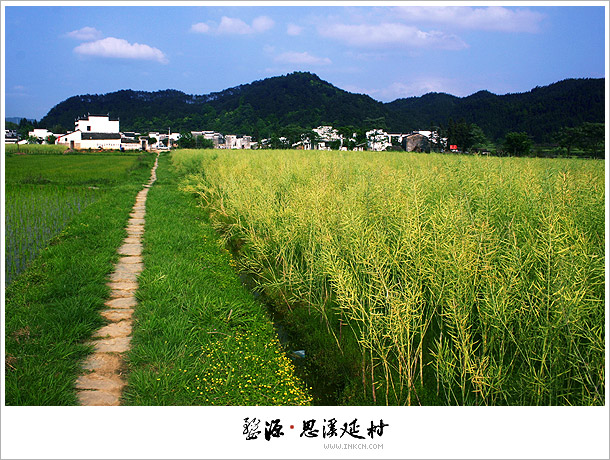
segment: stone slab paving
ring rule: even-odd
[[[134,291],[138,288],[138,286],[137,282],[123,281],[119,282],[112,282],[107,284],[110,288],[116,291],[131,291],[125,294],[121,296],[123,296],[127,295]]]
[[[132,292],[131,295],[127,297],[119,297],[107,300],[104,305],[110,309],[128,309],[137,306],[137,300]]]
[[[135,243],[130,244],[128,243],[124,243],[118,250],[118,254],[125,255],[141,255],[142,250],[142,246],[141,243]]]
[[[77,388],[85,390],[106,390],[112,393],[122,389],[125,385],[124,381],[120,377],[119,375],[107,376],[97,374],[94,372],[88,375],[82,376],[77,379],[76,386]]]
[[[131,291],[125,290],[116,290],[112,289],[109,295],[109,299],[114,299],[127,297],[131,297],[132,295]]]
[[[122,271],[120,272],[116,272],[112,273],[109,278],[112,281],[133,281],[131,282],[137,283],[138,278],[137,277],[139,273],[130,273]]]
[[[124,337],[117,337],[101,338],[91,343],[93,344],[96,353],[122,353],[127,352],[130,348],[131,336],[126,336]],[[99,371],[97,373],[94,369],[94,374],[96,373],[103,376],[103,372]]]
[[[140,256],[131,256],[127,257],[122,257],[120,261],[124,264],[131,264],[142,263],[142,257]]]
[[[107,309],[102,311],[101,314],[107,320],[115,322],[123,320],[128,320],[132,317],[134,310],[127,308],[123,308],[121,309]]]
[[[129,227],[126,229],[128,234],[130,237],[135,236],[140,236],[143,234],[144,230],[144,226],[140,226],[135,226]]]
[[[149,181],[137,195],[126,230],[128,235],[116,252],[121,256],[109,278],[110,295],[105,304],[107,308],[100,313],[109,322],[93,334],[90,344],[94,346],[94,351],[82,364],[83,373],[76,381],[75,385],[80,405],[89,406],[119,406],[122,391],[126,384],[124,377],[125,362],[122,355],[130,349],[132,328],[132,316],[137,305],[135,293],[138,288],[138,277],[144,268],[142,257],[142,243],[141,238],[144,231],[145,217],[145,203],[149,189],[156,180],[156,172],[158,161],[158,154]]]
[[[143,268],[143,264],[141,263],[124,263],[121,261],[120,263],[116,265],[115,270],[117,272],[135,273],[139,273],[141,272]]]

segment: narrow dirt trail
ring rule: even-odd
[[[132,315],[137,304],[135,293],[138,288],[138,275],[143,271],[142,252],[142,239],[145,221],[145,205],[149,189],[155,181],[159,155],[158,154],[149,181],[137,195],[126,229],[128,234],[117,252],[121,256],[109,278],[110,297],[105,303],[106,308],[101,313],[110,323],[99,329],[93,336],[91,343],[95,348],[94,353],[89,356],[82,365],[84,373],[76,379],[77,395],[81,406],[116,406],[120,404],[120,398],[126,382],[124,378],[125,363],[122,355],[131,348]]]

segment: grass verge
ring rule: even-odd
[[[5,399],[7,405],[71,405],[77,403],[73,383],[80,371],[80,361],[93,349],[83,343],[104,323],[99,313],[109,292],[105,280],[117,259],[116,250],[126,236],[125,227],[137,192],[148,177],[153,159],[152,155],[142,156],[122,184],[114,187],[100,199],[75,216],[64,230],[53,238],[25,272],[14,280],[6,289],[5,324]]]
[[[126,405],[307,405],[312,400],[303,383],[295,376],[293,363],[283,353],[276,334],[264,308],[242,284],[232,267],[236,264],[197,204],[195,197],[179,189],[180,176],[174,172],[168,156],[161,156],[157,173],[158,179],[148,195],[143,257],[145,269],[141,275],[133,332],[132,349],[128,354],[129,380],[123,396]]]

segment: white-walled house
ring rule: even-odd
[[[221,145],[225,143],[224,136],[220,133],[213,131],[191,131],[191,135],[194,137],[200,136],[208,140],[212,140],[213,144],[214,144],[214,148],[220,148]]]
[[[94,115],[88,114],[87,117],[79,117],[75,123],[75,131],[101,133],[120,133],[119,120],[117,119],[110,119],[109,115]]]
[[[75,129],[73,132],[60,136],[55,143],[60,144],[64,144],[73,149],[92,149],[119,150],[121,147],[121,135],[119,131],[119,120],[111,120],[109,115],[93,115],[89,114],[85,117],[79,117],[75,122]]]
[[[337,129],[335,129],[331,126],[319,126],[316,128],[312,129],[319,137],[321,140],[326,141],[341,140]]]
[[[170,142],[172,146],[176,146],[181,136],[181,134],[177,132],[175,133],[170,133],[168,137],[167,135],[166,138],[169,137]]]
[[[158,132],[149,132],[148,135],[149,138],[155,139],[155,142],[151,143],[149,147],[152,149],[156,149],[159,148],[160,144],[160,133]]]
[[[64,144],[73,149],[95,149],[116,150],[120,150],[121,146],[121,133],[106,133],[88,132],[74,131],[74,132],[63,135],[58,138],[56,142],[58,144]]]
[[[224,145],[222,144],[219,145],[219,148],[230,149],[252,149],[253,145],[251,138],[251,136],[242,136],[238,137],[237,135],[224,135]]]
[[[169,134],[167,133],[153,132],[149,132],[148,137],[156,139],[156,142],[150,145],[150,148],[155,149],[164,149],[168,148],[166,144],[169,144],[173,146],[177,143],[180,138],[180,133],[173,133]]]
[[[73,149],[80,148],[81,138],[81,131],[74,131],[60,136],[56,139],[56,144],[62,145],[66,145]],[[77,146],[78,143],[78,148]]]
[[[380,129],[375,129],[370,131],[366,132],[366,136],[369,150],[378,151],[383,151],[387,148],[392,146],[390,135],[386,132]]]
[[[46,129],[43,129],[37,128],[32,131],[28,132],[28,136],[33,137],[35,137],[39,139],[39,141],[45,141],[45,143],[48,136],[53,136],[57,138],[61,134],[55,134],[50,131]]]
[[[319,126],[316,128],[311,129],[317,137],[314,141],[310,135],[305,133],[301,135],[301,140],[293,144],[292,143],[292,148],[308,150],[331,150],[330,144],[335,141],[340,141],[340,148],[341,148],[345,139],[339,134],[337,129],[335,129],[331,126]]]
[[[224,148],[227,149],[232,149],[237,148],[237,136],[235,135],[225,135],[224,138],[225,142],[224,143]]]
[[[120,148],[123,150],[146,150],[147,145],[147,141],[143,139],[142,140],[130,137],[121,137]]]
[[[17,130],[13,129],[5,129],[5,144],[16,144],[18,141],[18,134]]]
[[[79,117],[75,122],[75,131],[59,136],[56,143],[65,145],[72,149],[115,150],[136,150],[149,148],[145,139],[138,139],[136,133],[128,133],[124,137],[120,132],[119,119],[110,119],[109,115],[92,115],[90,114],[85,117]]]

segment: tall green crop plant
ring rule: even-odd
[[[604,198],[603,163],[593,161],[508,158],[489,158],[387,153],[349,153],[257,151],[253,152],[176,152],[173,161],[178,168],[191,173],[188,188],[199,193],[217,228],[240,253],[240,268],[257,276],[259,288],[287,310],[306,309],[316,312],[341,351],[344,345],[335,334],[345,323],[351,328],[359,348],[359,377],[362,395],[371,403],[394,404],[444,403],[449,404],[604,404]]]

